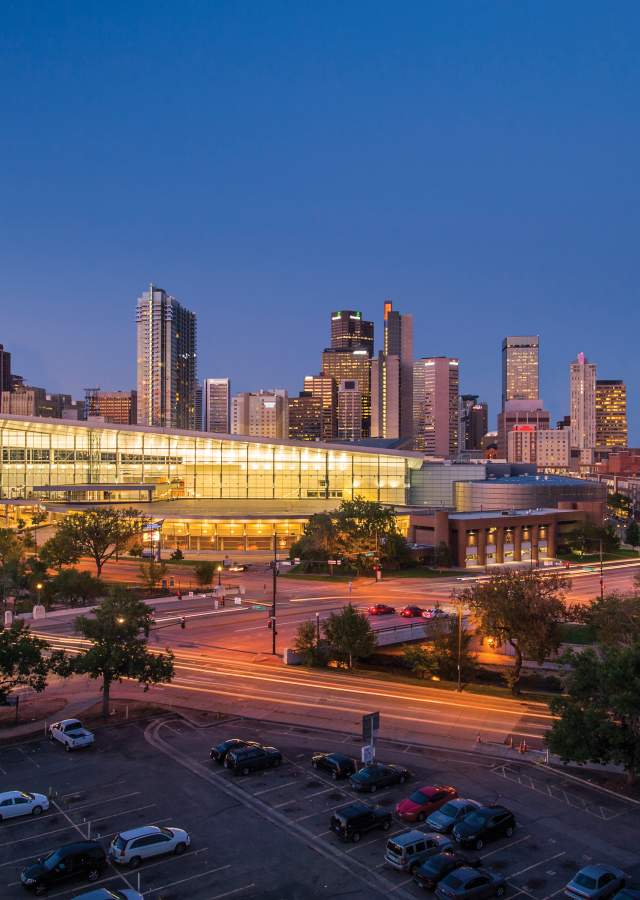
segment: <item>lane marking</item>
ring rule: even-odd
[[[214,897],[210,898],[210,900],[222,900],[222,898],[226,898],[244,891],[249,889],[255,887],[255,883],[251,883],[243,886],[230,891],[215,895]]]
[[[556,859],[566,855],[566,851],[562,851],[548,858],[535,863],[525,868],[513,873],[510,873],[510,878],[514,878],[532,869]]]
[[[295,780],[282,784],[276,785],[266,789],[253,793],[253,797],[254,796],[258,797],[271,792],[275,790],[282,789],[292,785],[299,785],[299,781]]]
[[[187,882],[202,877],[231,868],[231,864],[220,866],[192,876],[156,887],[152,888],[148,893],[155,893]]]
[[[483,854],[480,858],[483,859],[487,858],[508,848],[519,844],[524,842],[530,838],[530,835],[526,835],[520,839],[504,845],[487,853]]]

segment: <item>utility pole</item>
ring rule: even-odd
[[[458,693],[462,691],[461,663],[462,647],[462,602],[460,598],[458,598],[458,646],[457,650],[458,654],[457,661],[457,668],[458,682],[457,687]]]
[[[272,655],[276,655],[276,605],[277,583],[277,535],[274,531],[273,542],[274,556],[272,564],[273,569],[272,574],[272,604],[271,617],[272,639]]]
[[[600,566],[600,597],[602,601],[604,598],[604,583],[603,560],[603,541],[600,537],[599,544]]]

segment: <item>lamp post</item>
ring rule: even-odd
[[[276,605],[277,583],[277,535],[274,530],[273,541],[273,545],[274,555],[272,565],[272,600],[271,619],[272,641],[272,655],[276,655]]]
[[[458,622],[457,671],[457,676],[458,680],[457,687],[458,692],[462,691],[461,663],[462,651],[462,601],[459,597],[458,602]]]
[[[217,566],[218,582],[218,586],[221,586],[221,578],[222,566],[220,565]]]
[[[37,602],[39,606],[41,603],[41,594],[43,587],[43,586],[42,582],[37,582],[35,588],[36,586],[37,596]]]
[[[317,650],[319,650],[320,642],[320,613],[316,611],[315,615],[316,619],[316,642]]]

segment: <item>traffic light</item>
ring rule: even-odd
[[[183,615],[180,619],[180,625],[181,629],[185,629],[186,625],[186,617],[184,616]]]

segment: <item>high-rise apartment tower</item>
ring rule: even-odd
[[[459,360],[446,357],[434,357],[415,360],[413,368],[413,413],[414,447],[430,455],[446,457],[456,457],[459,446]]]
[[[331,318],[331,348],[336,349],[361,350],[366,349],[370,358],[373,354],[374,340],[374,322],[363,320],[361,311],[352,310],[332,311]]]
[[[595,410],[596,420],[596,447],[601,448],[626,448],[628,443],[627,403],[626,386],[622,380],[596,380]]]
[[[391,301],[384,301],[384,349],[371,362],[371,436],[375,437],[403,439],[410,441],[413,434],[413,317],[409,314],[401,314],[393,309]]]
[[[206,378],[203,383],[203,431],[227,434],[231,431],[230,419],[231,407],[231,384],[229,378]]]
[[[537,400],[539,396],[539,336],[509,336],[504,338],[502,345],[502,408],[509,400]]]
[[[570,366],[570,395],[571,439],[572,447],[580,450],[596,448],[596,365],[588,362],[585,354],[581,352]]]

